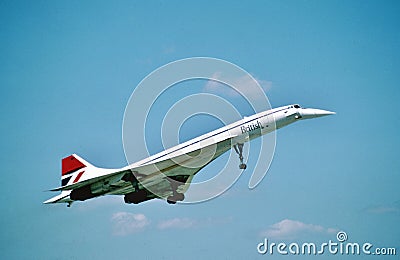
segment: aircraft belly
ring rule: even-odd
[[[148,165],[139,169],[137,177],[140,181],[139,185],[139,189],[147,188],[154,192],[159,196],[164,197],[169,197],[172,193],[170,180],[165,177],[184,176],[189,176],[187,181],[178,186],[178,192],[182,193],[186,192],[194,175],[212,161],[227,151],[231,148],[230,140],[225,140],[225,141],[217,144],[212,154],[208,153],[205,153],[200,156],[207,158],[204,162],[192,154],[193,158],[189,155],[185,155],[186,161],[182,159],[183,157],[171,159],[162,162],[155,165]],[[107,193],[111,195],[122,195],[133,192],[135,191],[131,183],[123,182],[124,184]],[[147,172],[145,173],[144,168]],[[182,163],[177,163],[178,161]]]

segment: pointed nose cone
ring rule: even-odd
[[[304,108],[303,110],[302,108],[300,113],[303,119],[308,119],[320,117],[336,114],[337,113],[325,110],[317,109],[308,108]]]
[[[319,117],[331,115],[337,114],[334,112],[325,110],[317,109],[313,109],[314,111],[315,117]]]

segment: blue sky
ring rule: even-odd
[[[400,60],[399,3],[395,1],[278,1],[243,3],[222,0],[216,3],[148,2],[121,1],[110,3],[106,1],[10,1],[0,3],[0,65],[2,177],[1,182],[1,253],[6,259],[51,259],[112,258],[181,259],[192,258],[253,259],[269,257],[257,255],[256,246],[267,236],[276,241],[320,241],[335,240],[335,230],[346,230],[350,241],[359,242],[369,241],[377,246],[399,248],[400,232],[398,221],[400,213],[400,162],[398,158],[400,116],[398,112]],[[171,206],[161,200],[133,206],[124,204],[122,198],[102,198],[75,204],[70,208],[60,205],[41,205],[43,201],[55,195],[44,191],[60,185],[60,159],[75,152],[99,167],[121,167],[126,165],[121,138],[123,113],[129,97],[137,84],[151,71],[171,61],[194,56],[209,56],[227,60],[240,66],[270,85],[267,95],[273,107],[293,103],[336,111],[336,116],[301,122],[278,131],[275,157],[267,176],[254,191],[247,188],[249,175],[244,174],[227,194],[205,203]],[[217,128],[221,125],[214,119],[200,117],[190,125],[184,126],[179,136],[184,140]],[[223,157],[199,173],[212,172],[223,164]]]

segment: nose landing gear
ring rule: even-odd
[[[235,150],[235,151],[239,156],[240,161],[239,168],[243,170],[247,168],[247,166],[243,161],[244,157],[243,159],[243,148],[244,144],[239,143],[233,146]]]

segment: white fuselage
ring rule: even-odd
[[[65,202],[70,203],[75,200],[83,200],[97,196],[108,194],[121,195],[136,192],[138,188],[132,185],[123,178],[127,173],[136,172],[141,175],[134,176],[140,179],[141,185],[148,187],[155,186],[166,193],[160,197],[167,197],[170,192],[167,187],[171,184],[158,174],[160,167],[163,172],[167,172],[169,177],[187,175],[193,176],[200,169],[233,147],[237,150],[241,161],[240,169],[246,169],[241,152],[244,143],[302,119],[307,119],[336,114],[333,112],[317,109],[301,108],[297,103],[261,112],[248,117],[173,147],[120,169],[106,169],[93,166],[75,154],[72,157],[78,160],[78,166],[65,160],[72,156],[62,159],[67,164],[65,174],[63,169],[62,183],[67,182],[52,191],[64,191],[59,195],[44,202],[47,203],[56,203]],[[69,196],[72,190],[76,199]],[[73,167],[74,172],[68,171],[69,167]]]
[[[261,112],[245,118],[233,123],[193,139],[173,147],[142,160],[127,166],[122,169],[130,169],[132,168],[162,161],[168,158],[173,158],[183,154],[187,154],[193,151],[216,144],[228,139],[231,139],[231,145],[227,150],[231,148],[234,145],[247,142],[262,135],[264,135],[301,119],[301,108],[295,108],[294,105],[290,105]]]

